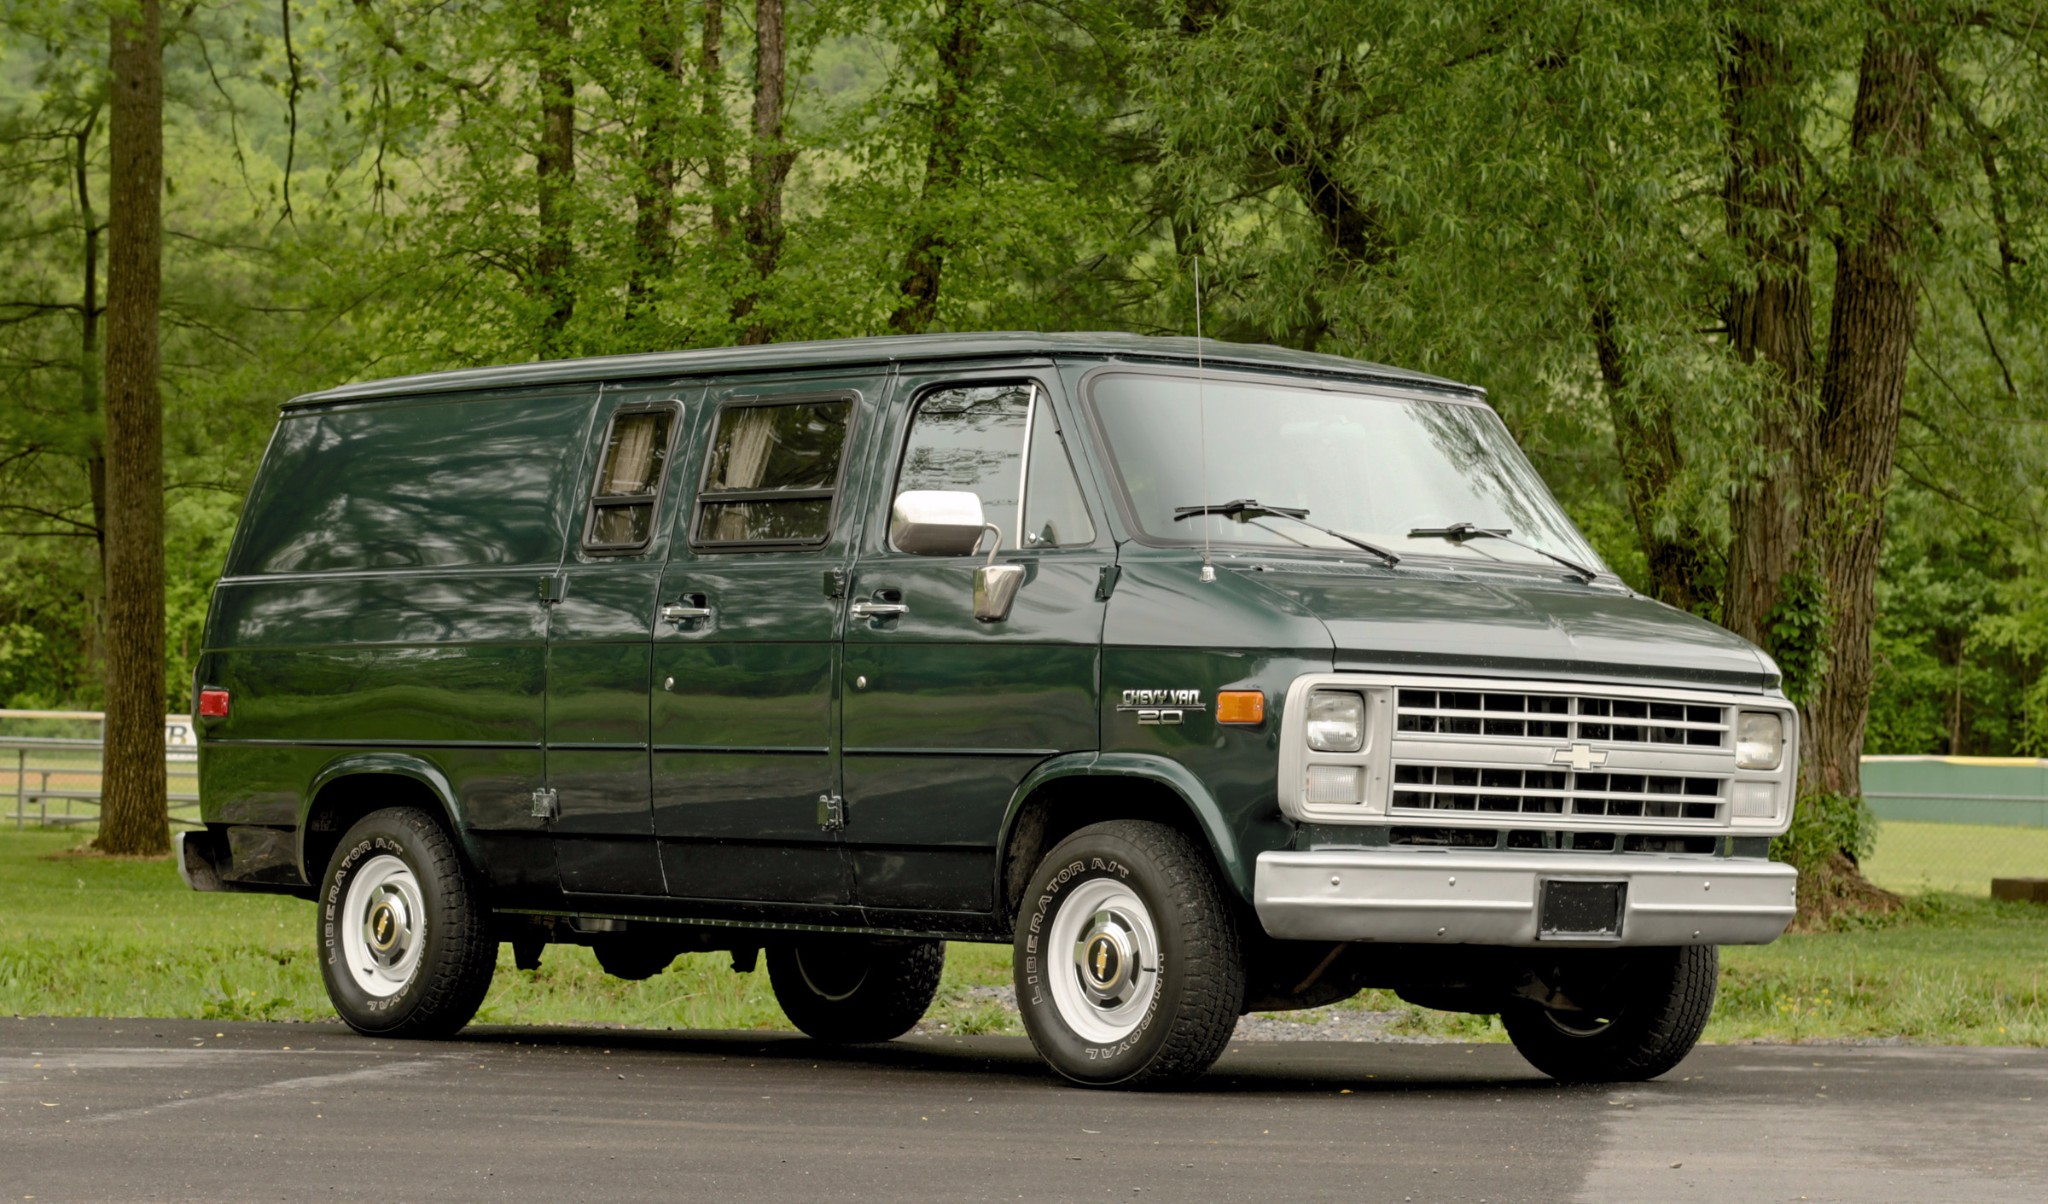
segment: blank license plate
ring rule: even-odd
[[[1542,938],[1614,939],[1619,937],[1627,883],[1615,881],[1547,880],[1542,883],[1539,934]]]

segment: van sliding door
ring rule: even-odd
[[[668,549],[669,516],[680,493],[673,461],[700,390],[694,387],[607,388],[601,393],[563,564],[551,587],[547,675],[546,750],[551,830],[562,890],[585,894],[662,895],[665,887],[654,838],[650,800],[649,680],[656,595]]]
[[[653,704],[655,826],[669,895],[705,901],[724,914],[774,915],[776,905],[836,908],[850,902],[850,874],[839,839],[837,728],[840,600],[857,517],[847,468],[878,382],[869,376],[715,383],[707,391],[693,503],[681,517],[673,555],[661,586],[655,638]]]

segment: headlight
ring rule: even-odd
[[[1362,695],[1345,691],[1314,691],[1309,696],[1307,704],[1306,731],[1309,746],[1316,751],[1347,753],[1362,749],[1364,733],[1364,705]]]
[[[1782,716],[1774,712],[1743,711],[1738,714],[1736,734],[1737,767],[1746,770],[1770,770],[1778,768],[1783,757],[1785,734]]]

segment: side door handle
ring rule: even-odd
[[[909,607],[902,600],[901,590],[892,588],[875,589],[871,599],[856,600],[848,607],[852,618],[882,621],[898,618],[909,612]]]
[[[663,605],[660,609],[660,619],[680,627],[687,624],[711,620],[714,613],[705,595],[701,594],[685,595],[680,602]]]

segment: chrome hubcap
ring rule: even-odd
[[[426,925],[423,893],[416,875],[401,859],[388,854],[378,854],[359,866],[344,898],[342,936],[344,957],[355,983],[372,996],[387,997],[396,994],[411,980],[419,965],[424,946]]]
[[[1099,879],[1079,884],[1054,917],[1050,945],[1055,957],[1068,957],[1069,968],[1051,974],[1052,997],[1061,1017],[1082,1039],[1101,1044],[1119,1040],[1140,1026],[1157,992],[1159,976],[1158,936],[1148,907],[1130,888],[1112,880]]]

